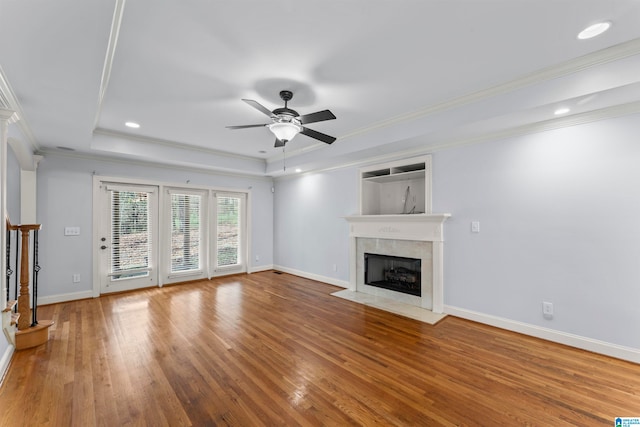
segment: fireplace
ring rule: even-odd
[[[346,217],[349,223],[350,247],[350,280],[347,292],[372,298],[377,301],[390,300],[394,303],[388,309],[399,313],[400,307],[407,307],[406,312],[412,312],[411,306],[429,310],[433,313],[443,313],[443,224],[450,214],[415,214],[413,215],[361,215]],[[365,266],[365,253],[368,258],[384,255],[396,258],[396,263],[381,268],[377,267],[378,272],[372,272],[370,267]],[[382,282],[393,282],[382,287],[376,282]],[[413,286],[414,280],[420,284]],[[401,263],[410,260],[408,265]],[[401,285],[405,290],[397,289]]]
[[[421,259],[370,253],[364,253],[364,283],[367,285],[421,297]]]

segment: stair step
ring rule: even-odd
[[[54,324],[54,320],[39,320],[37,325],[21,330],[16,331],[15,335],[16,343],[16,349],[19,350],[30,348],[46,343],[49,338],[49,327]]]
[[[13,326],[13,325],[17,325],[19,317],[20,317],[20,313],[12,313],[11,316],[11,321],[10,325]]]
[[[8,312],[12,310],[14,310],[13,309],[17,303],[17,300],[9,300],[8,302],[7,300],[6,308],[3,309],[3,312]]]

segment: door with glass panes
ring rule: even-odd
[[[217,192],[213,194],[214,208],[213,222],[212,255],[213,276],[247,271],[247,248],[246,193],[225,193]]]
[[[157,261],[158,219],[158,187],[101,183],[100,194],[102,207],[99,220],[99,247],[98,256],[101,293],[117,292],[158,285]]]

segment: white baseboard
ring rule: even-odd
[[[345,288],[349,288],[349,282],[337,279],[297,270],[278,265],[274,265],[273,269],[294,275],[329,284]]]
[[[0,360],[0,385],[2,384],[5,376],[7,372],[12,356],[14,352],[15,348],[12,344],[9,344],[2,357]]]
[[[77,292],[71,293],[61,294],[50,296],[41,296],[37,298],[38,305],[45,305],[77,300],[90,298],[94,298],[93,292],[91,289],[86,291]]]
[[[256,266],[252,266],[252,267],[248,269],[248,274],[260,272],[264,271],[273,270],[274,268],[275,267],[271,264],[272,265]]]
[[[444,305],[444,313],[504,329],[585,350],[636,363],[640,363],[640,349],[632,348],[559,331],[525,323],[477,312],[452,306]]]

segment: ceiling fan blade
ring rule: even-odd
[[[254,100],[245,99],[241,99],[245,102],[259,111],[265,114],[270,117],[274,116],[273,113],[261,104]]]
[[[242,129],[246,128],[263,127],[268,125],[266,124],[255,124],[253,125],[248,125],[230,126],[226,126],[226,128],[231,129]]]
[[[323,133],[318,132],[314,130],[304,127],[303,126],[301,133],[312,138],[319,140],[328,144],[332,144],[336,139],[336,138]]]
[[[275,142],[274,147],[278,148],[280,147],[284,147],[286,143],[276,138]]]
[[[297,119],[303,124],[307,124],[317,122],[329,120],[336,119],[336,116],[329,110],[325,110],[317,112],[299,116]]]

